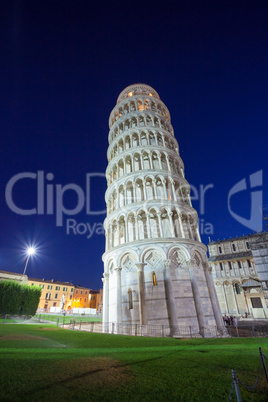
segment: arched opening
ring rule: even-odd
[[[159,159],[158,154],[154,151],[152,154],[153,169],[158,170],[160,169]]]
[[[156,213],[155,209],[151,209],[149,213],[149,220],[151,235],[152,238],[159,238],[160,236],[159,224],[157,212]]]
[[[139,236],[140,240],[142,240],[148,238],[147,227],[147,222],[146,215],[144,211],[140,211],[138,215],[138,224]]]
[[[134,171],[138,171],[141,170],[142,166],[141,165],[141,157],[139,153],[135,153],[133,157],[134,163]]]
[[[175,237],[179,237],[178,238],[182,237],[181,234],[179,219],[178,213],[176,209],[174,208],[172,211],[172,219],[174,230]]]
[[[129,309],[133,309],[133,292],[130,288],[128,291],[128,307]]]
[[[128,228],[128,235],[129,237],[128,241],[131,242],[136,240],[135,225],[135,218],[133,213],[130,213],[128,216],[127,222]]]
[[[126,174],[131,173],[132,171],[132,163],[131,156],[129,155],[127,156],[125,162],[126,160]]]
[[[169,218],[167,210],[164,207],[161,211],[161,221],[162,225],[163,237],[171,237],[171,231]]]
[[[144,169],[151,169],[149,155],[147,152],[144,152],[142,156],[143,158]]]
[[[147,198],[147,200],[151,200],[154,199],[154,195],[152,179],[149,177],[147,177],[145,181],[145,186]]]
[[[136,202],[140,202],[144,200],[144,192],[143,183],[141,179],[137,179],[136,184]]]

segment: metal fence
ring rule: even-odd
[[[68,324],[60,324],[61,327],[74,330],[80,330],[97,333],[105,333],[123,335],[157,337],[167,337],[190,338],[198,338],[202,337],[209,338],[215,338],[225,336],[229,336],[224,326],[220,330],[215,327],[211,328],[202,328],[201,330],[197,327],[191,326],[181,327],[165,325],[151,325],[129,324],[104,323],[96,322],[87,323],[77,320],[73,320]]]

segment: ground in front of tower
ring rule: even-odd
[[[264,354],[268,356],[268,342],[266,338],[185,339],[136,337],[71,331],[45,324],[29,325],[9,324],[0,326],[0,339],[1,357],[0,374],[2,379],[1,400],[48,400],[52,401],[71,400],[107,400],[111,401],[144,400],[222,401],[228,399],[232,381],[231,369],[235,369],[240,380],[247,385],[252,385],[256,380],[259,372],[260,362],[258,349],[261,345]],[[241,387],[242,400],[266,401],[267,383],[262,369],[258,387],[250,392]]]

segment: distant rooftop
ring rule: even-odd
[[[239,236],[231,238],[224,239],[215,241],[211,241],[210,240],[209,245],[222,243],[227,242],[241,240],[245,240],[253,237],[257,237],[257,238],[263,234],[265,232],[260,232],[262,233],[255,233],[247,235]]]
[[[10,272],[6,271],[0,270],[0,273],[11,275],[17,275],[25,277],[28,277],[26,275],[19,273]]]
[[[47,280],[43,278],[44,279],[36,278],[28,278],[29,283],[30,281],[41,282],[52,284],[52,283],[55,284],[60,285],[71,286],[75,287],[75,285],[69,282],[66,282],[56,281],[52,279],[53,280]]]
[[[209,260],[211,262],[217,262],[229,260],[235,260],[237,259],[250,257],[252,256],[252,252],[251,251],[248,251],[244,252],[238,252],[230,254],[222,254],[215,256],[210,257]]]

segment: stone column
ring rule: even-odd
[[[161,239],[163,236],[163,230],[162,226],[161,213],[160,211],[157,212],[158,220],[160,235]]]
[[[144,179],[142,180],[143,186],[143,196],[145,202],[147,200],[147,198],[146,183]]]
[[[109,314],[109,274],[104,272],[102,280],[103,284],[103,324],[108,324],[103,326],[103,332],[108,332]]]
[[[196,230],[196,234],[199,242],[202,242],[199,230],[199,227],[197,223],[195,230]]]
[[[160,170],[163,170],[161,158],[161,154],[159,152],[158,154],[159,166]],[[157,145],[159,145],[158,143]]]
[[[166,180],[163,180],[163,186],[164,192],[165,200],[168,200],[167,190],[166,185]]]
[[[139,306],[139,311],[140,325],[144,325],[147,324],[146,315],[145,297],[144,286],[144,266],[147,264],[143,263],[139,263],[135,264],[137,268],[138,280],[138,286]]]
[[[116,324],[119,324],[119,326],[122,322],[122,305],[121,286],[121,274],[122,268],[120,267],[118,267],[114,269],[116,276]]]
[[[236,298],[233,285],[232,282],[230,285],[232,289],[232,294],[234,299],[234,303],[236,311],[236,314],[238,314],[238,307]]]
[[[156,180],[155,179],[151,180],[153,181],[154,195],[154,199],[157,199],[157,195]]]
[[[169,157],[168,153],[166,156],[165,154],[166,158],[168,169],[169,172],[173,172],[171,170],[169,158]]]
[[[127,204],[127,189],[126,185],[123,185],[124,195],[123,207],[124,206],[128,205]],[[122,205],[119,206],[122,207]]]
[[[171,261],[170,259],[163,261],[164,265],[164,283],[167,302],[167,306],[168,314],[170,325],[171,330],[170,331],[171,336],[173,336],[176,332],[178,325],[177,311],[175,298],[174,295],[172,282],[171,275],[170,271]]]
[[[185,235],[183,227],[181,214],[178,212],[178,216],[180,228],[182,238],[185,238]]]
[[[125,242],[127,243],[129,242],[129,238],[128,223],[128,216],[126,216],[125,219]]]
[[[197,317],[199,325],[200,333],[204,337],[205,319],[204,313],[203,311],[202,300],[199,291],[198,284],[195,277],[194,273],[194,269],[195,261],[191,260],[188,260],[187,263],[189,270],[189,272],[191,283],[193,295]]]
[[[151,234],[150,221],[150,217],[148,211],[146,214],[146,221],[147,233],[147,237],[150,238],[151,238]]]
[[[176,193],[174,183],[174,182],[172,179],[171,183],[173,195],[174,200],[177,201]]]
[[[139,240],[139,233],[138,222],[138,218],[136,214],[135,215],[135,240]]]
[[[172,216],[172,212],[170,212],[169,214],[168,212],[170,227],[171,233],[171,237],[175,237],[175,234],[173,221]]]
[[[220,307],[214,284],[212,277],[212,269],[207,263],[203,263],[203,266],[204,270],[210,298],[216,324],[218,330],[222,331],[223,330],[226,332],[223,321]]]
[[[228,315],[229,311],[229,307],[227,301],[226,292],[225,290],[226,286],[224,282],[222,286],[223,287],[223,291],[226,307],[226,312]]]

